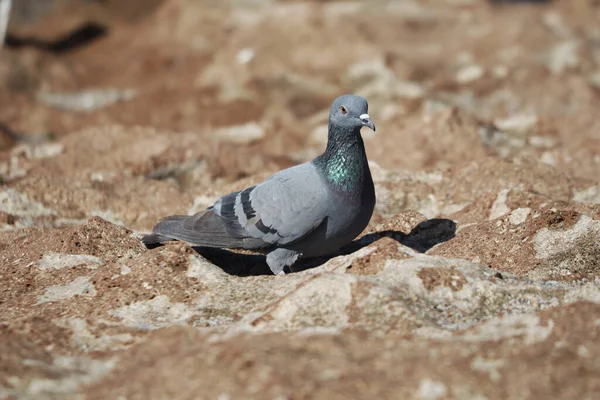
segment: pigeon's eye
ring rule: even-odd
[[[348,113],[348,112],[345,106],[341,105],[343,106],[340,106],[340,110],[344,115]]]

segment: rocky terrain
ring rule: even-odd
[[[286,0],[44,1],[14,2],[6,43],[0,54],[0,399],[285,399],[333,398],[395,399],[600,399],[600,5],[596,1],[490,2],[477,0],[301,1]],[[181,242],[147,250],[139,240],[161,216],[199,211],[224,193],[258,182],[277,170],[312,158],[324,149],[330,101],[348,91],[366,96],[378,133],[363,132],[379,199],[369,229],[356,241],[329,258],[305,262],[301,272],[273,277],[262,256],[222,250],[193,249]]]

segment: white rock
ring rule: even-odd
[[[522,134],[527,132],[534,128],[538,121],[538,117],[535,115],[528,115],[515,115],[508,118],[502,119],[498,119],[494,120],[494,124],[497,129],[504,131]]]
[[[455,79],[459,84],[465,84],[473,82],[481,78],[484,73],[484,69],[480,65],[472,64],[474,65],[469,65],[461,68],[457,73]]]
[[[511,189],[503,189],[498,193],[497,197],[492,205],[490,210],[490,214],[488,219],[491,220],[498,218],[510,212],[511,210],[506,203],[508,194]]]
[[[425,89],[418,83],[409,81],[397,80],[395,75],[391,69],[386,66],[384,59],[376,59],[372,60],[364,61],[351,65],[346,72],[350,85],[358,87],[357,92],[366,97],[382,96],[412,99],[421,98],[425,95]]]
[[[512,225],[519,225],[526,221],[527,218],[531,211],[531,209],[529,208],[519,208],[512,211],[509,217],[509,220]]]
[[[364,82],[383,79],[388,80],[393,79],[394,75],[392,71],[386,66],[385,61],[381,58],[362,61],[351,65],[347,71],[347,75],[350,80],[354,82],[362,81]]]
[[[150,300],[144,301],[139,301],[126,306],[120,307],[110,313],[116,317],[121,318],[126,325],[138,327],[145,327],[149,329],[155,329],[176,324],[182,324],[196,313],[184,303],[171,303],[170,299],[164,295],[160,295]]]
[[[501,377],[501,376],[498,370],[505,364],[505,360],[500,359],[496,360],[492,360],[486,359],[478,355],[473,360],[471,363],[471,368],[475,371],[487,373],[493,382],[497,382]]]
[[[580,40],[569,40],[558,44],[542,57],[544,63],[548,70],[554,74],[560,74],[566,71],[566,70],[576,68],[580,63],[579,51],[581,46]]]
[[[551,11],[544,14],[542,20],[545,26],[549,28],[556,37],[563,38],[567,38],[572,36],[572,32],[570,28],[565,24],[562,18],[561,14],[555,11]]]
[[[576,246],[580,246],[582,241],[589,241],[589,243],[600,242],[600,221],[597,221],[584,214],[580,218],[578,222],[569,229],[565,230],[551,230],[545,227],[539,230],[535,235],[533,239],[534,250],[538,259],[547,259],[570,250]]]
[[[555,155],[551,152],[547,151],[541,154],[540,161],[548,165],[554,166],[557,164],[557,160]]]
[[[461,211],[466,207],[472,203],[468,202],[464,202],[466,203],[453,204],[449,204],[444,206],[442,210],[442,214],[446,215],[450,215],[457,212]]]
[[[401,98],[414,99],[422,98],[425,94],[425,89],[419,84],[414,82],[406,81],[398,81],[394,86],[394,94]]]
[[[135,90],[107,89],[91,89],[73,93],[58,93],[40,92],[36,95],[36,99],[41,103],[56,108],[79,112],[89,112],[109,106],[122,101],[128,101],[134,99],[137,94]]]
[[[552,320],[548,321],[543,325],[540,316],[535,314],[528,314],[520,315],[509,315],[492,319],[484,322],[476,326],[471,330],[460,338],[466,342],[475,342],[498,341],[509,338],[521,338],[525,344],[529,345],[541,342],[547,339],[553,330],[554,324]]]
[[[572,200],[578,202],[594,204],[600,204],[600,185],[595,185],[597,186],[592,186],[588,188],[581,191],[576,191],[573,196]]]
[[[51,252],[43,255],[43,256],[36,264],[37,268],[42,271],[49,270],[58,270],[64,268],[74,267],[80,265],[84,265],[90,269],[96,269],[104,264],[104,261],[100,258],[95,256],[83,254],[64,254]]]
[[[237,62],[240,64],[246,64],[253,60],[255,56],[255,53],[253,49],[249,48],[244,48],[237,53],[236,58]]]
[[[348,308],[352,300],[352,286],[356,279],[353,275],[343,275],[334,274],[319,276],[281,300],[270,314],[273,319],[266,323],[272,329],[277,330],[310,327],[316,315],[319,315],[320,326],[335,329],[343,329],[349,322]]]
[[[529,144],[534,147],[539,148],[549,148],[554,147],[555,143],[554,139],[550,137],[536,136],[531,136],[529,139]]]
[[[86,276],[80,276],[67,285],[60,285],[48,287],[45,291],[43,295],[38,298],[36,305],[44,303],[69,299],[77,295],[81,296],[92,297],[96,296],[96,290],[94,285],[90,282],[90,278]]]
[[[33,217],[49,215],[54,215],[55,211],[49,209],[37,202],[29,200],[27,196],[11,188],[4,188],[0,193],[0,210],[9,214],[20,216],[28,216]]]
[[[448,390],[445,384],[441,382],[432,380],[428,378],[425,378],[420,381],[416,396],[418,399],[427,400],[436,400],[446,398]]]
[[[256,122],[250,122],[245,124],[220,128],[215,133],[216,137],[220,140],[238,144],[246,144],[254,142],[263,138],[265,134],[264,128]]]
[[[225,281],[228,274],[218,267],[199,255],[191,255],[189,259],[189,265],[186,274],[187,278],[192,278],[198,280],[203,283],[208,284],[216,285]]]
[[[86,386],[99,381],[113,369],[117,364],[117,358],[110,358],[101,360],[85,357],[80,357],[58,356],[55,355],[53,360],[51,369],[54,375],[52,380],[44,376],[31,379],[23,395],[18,397],[37,399],[50,398],[73,398],[73,393],[78,393],[82,386]],[[0,388],[0,395],[4,390]]]

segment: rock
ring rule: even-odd
[[[258,123],[248,123],[240,126],[225,127],[220,129],[215,132],[215,136],[220,140],[240,144],[245,144],[254,142],[263,138],[265,134],[264,130]]]
[[[43,295],[40,296],[36,305],[38,305],[49,302],[53,302],[70,299],[76,296],[84,296],[93,297],[97,294],[94,285],[90,283],[89,278],[85,277],[78,277],[72,282],[66,285],[51,286],[46,289]]]
[[[588,203],[595,204],[600,204],[600,186],[592,186],[588,188],[580,191],[575,192],[573,196],[573,201]]]
[[[571,37],[573,35],[572,31],[565,23],[563,19],[562,15],[555,11],[551,11],[543,14],[543,22],[553,33],[557,37],[563,39]]]
[[[413,99],[417,99],[421,98],[425,96],[425,89],[420,85],[418,83],[406,81],[398,81],[393,88],[393,92],[400,98]]]
[[[396,97],[402,99],[418,99],[424,97],[425,93],[425,89],[419,84],[414,82],[398,80],[391,69],[390,70],[383,59],[375,59],[374,60],[364,61],[351,65],[346,73],[350,85],[357,88],[357,92],[369,98],[386,97]]]
[[[456,75],[456,79],[457,83],[461,84],[465,84],[473,82],[481,78],[484,74],[484,70],[481,66],[473,64],[475,65],[470,65],[463,67],[458,71]]]
[[[36,99],[43,104],[65,110],[83,112],[88,112],[112,105],[122,101],[128,101],[133,99],[136,95],[135,91],[131,90],[101,89],[92,89],[74,93],[53,93],[39,92]]]
[[[517,115],[512,117],[504,119],[495,120],[494,125],[499,129],[504,131],[508,131],[520,134],[524,134],[534,128],[538,122],[537,116],[533,115]]]
[[[544,64],[548,70],[554,74],[561,74],[566,71],[578,67],[581,61],[579,54],[581,43],[577,40],[568,40],[556,45],[552,50],[543,56]]]

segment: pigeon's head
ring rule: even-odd
[[[330,111],[330,115],[329,119],[332,126],[354,129],[360,130],[361,127],[366,126],[375,131],[375,127],[368,114],[368,104],[365,98],[361,97],[361,96],[348,94],[338,97],[333,103]]]

